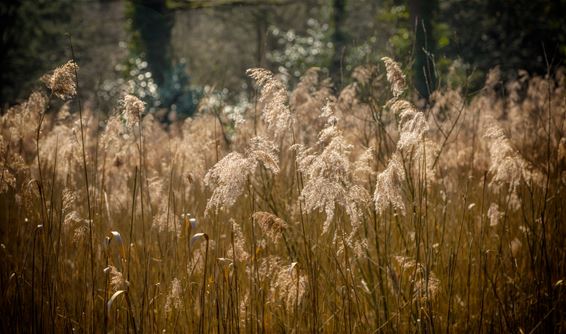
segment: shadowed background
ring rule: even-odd
[[[562,15],[566,10],[566,1],[456,0],[437,1],[359,0],[227,0],[205,1],[190,0],[78,1],[63,0],[43,1],[20,0],[0,3],[1,54],[0,59],[0,105],[3,109],[23,100],[38,83],[39,76],[71,58],[68,33],[72,39],[80,67],[81,95],[99,110],[108,112],[118,96],[125,91],[138,95],[156,112],[163,116],[172,110],[181,115],[192,115],[205,87],[213,87],[234,104],[248,88],[249,83],[244,74],[247,68],[259,66],[286,73],[292,85],[309,66],[323,67],[338,89],[349,82],[351,72],[356,66],[375,61],[385,55],[399,59],[410,72],[419,95],[426,98],[435,86],[444,84],[447,73],[452,72],[451,81],[470,77],[472,88],[479,88],[488,69],[499,65],[508,78],[514,78],[519,68],[538,74],[545,73],[549,64],[554,68],[562,65],[566,51],[566,30]]]

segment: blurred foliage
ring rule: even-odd
[[[376,16],[377,25],[376,30],[386,37],[387,44],[385,45],[386,49],[384,51],[392,53],[396,55],[409,55],[412,47],[412,31],[409,12],[406,5],[395,5],[391,4],[390,6],[384,6],[378,9]]]
[[[185,61],[181,61],[180,63],[174,64],[171,71],[165,73],[164,82],[159,88],[158,95],[159,101],[158,106],[167,108],[175,112],[180,115],[188,116],[193,114],[196,110],[199,100],[202,95],[201,90],[197,88],[192,88],[190,84],[190,77],[187,70]]]
[[[433,33],[436,49],[434,57],[436,72],[443,76],[446,84],[467,86],[474,91],[483,85],[484,77],[490,69],[497,66],[502,70],[503,79],[516,79],[518,69],[523,69],[533,74],[545,74],[549,68],[554,70],[563,65],[566,57],[566,26],[563,18],[566,11],[566,0],[551,1],[507,0],[500,1],[490,0],[446,0],[439,1],[433,17]]]
[[[317,20],[313,18],[309,18],[307,22],[308,27],[304,35],[296,33],[293,29],[286,31],[282,31],[273,25],[269,29],[269,34],[275,41],[277,47],[267,53],[267,58],[275,67],[284,67],[279,69],[288,72],[296,80],[308,69],[312,67],[319,67],[326,68],[329,66],[333,51],[333,45],[330,39],[330,30],[328,24],[322,24]]]
[[[538,73],[546,73],[545,50],[550,61],[554,59],[554,65],[562,65],[566,54],[566,26],[564,22],[564,13],[566,13],[566,0],[548,1],[518,0],[450,0],[439,2],[437,20],[447,25],[450,31],[443,36],[448,43],[445,48],[444,54],[450,58],[461,57],[464,62],[471,64],[484,71],[498,64],[505,71],[524,69]]]
[[[234,100],[241,98],[234,92],[246,90],[251,94],[249,82],[244,73],[247,68],[262,66],[288,73],[291,86],[308,67],[320,67],[340,85],[347,84],[357,65],[375,63],[383,56],[391,56],[402,64],[412,87],[416,85],[413,66],[417,61],[414,13],[415,4],[431,3],[429,52],[440,85],[467,85],[473,90],[479,88],[488,69],[500,66],[504,78],[514,78],[518,69],[524,69],[533,74],[546,73],[547,61],[555,68],[563,65],[566,54],[566,26],[562,17],[566,10],[566,0],[545,1],[511,0],[414,0],[410,1],[392,0],[296,1],[253,1],[241,6],[234,5],[246,1],[198,2],[197,10],[194,4],[177,6],[165,0],[140,0],[110,3],[105,1],[75,2],[68,0],[19,0],[0,3],[1,52],[0,57],[0,102],[4,107],[28,95],[40,75],[69,59],[70,55],[66,33],[72,33],[81,77],[81,94],[87,100],[94,97],[99,110],[108,110],[117,96],[125,91],[140,95],[152,110],[176,110],[179,114],[193,114],[203,89],[194,87],[214,86],[221,90],[227,88]],[[337,28],[343,38],[339,47],[335,42]],[[343,11],[338,19],[333,15],[337,7]],[[340,52],[340,67],[336,68],[336,52]]]
[[[51,69],[53,63],[61,64],[67,60],[69,45],[68,39],[65,34],[69,32],[69,25],[74,2],[70,0],[47,1],[43,0],[13,0],[0,2],[0,65],[0,106],[25,98],[39,77]]]
[[[191,87],[190,80],[184,60],[171,65],[171,69],[163,74],[163,81],[161,85],[157,85],[154,79],[153,74],[149,69],[147,60],[146,62],[143,57],[130,57],[125,64],[120,64],[114,69],[122,75],[118,80],[107,80],[101,87],[99,94],[99,98],[108,103],[117,99],[126,92],[139,97],[145,102],[149,112],[156,113],[162,118],[166,117],[168,112],[171,111],[180,116],[188,116],[195,112],[202,93],[200,89]]]

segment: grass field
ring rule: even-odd
[[[127,94],[107,119],[76,97],[78,66],[71,61],[44,77],[45,89],[34,92],[25,103],[5,111],[0,119],[0,292],[0,331],[8,333],[49,332],[298,333],[303,332],[370,333],[456,333],[473,332],[539,333],[566,332],[566,193],[566,80],[562,71],[545,77],[520,76],[515,82],[501,82],[496,69],[491,71],[482,90],[470,93],[465,87],[448,87],[433,93],[429,104],[416,106],[398,63],[388,59],[354,70],[353,83],[336,94],[317,69],[310,69],[290,92],[278,76],[260,68],[247,71],[257,86],[257,99],[236,117],[227,117],[226,106],[205,97],[195,117],[164,125],[144,110],[144,102]]]

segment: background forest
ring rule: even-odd
[[[259,66],[286,73],[290,84],[294,84],[306,69],[315,66],[326,70],[338,90],[349,83],[352,71],[356,66],[371,62],[385,55],[393,57],[403,63],[420,95],[425,98],[438,85],[469,83],[472,91],[481,86],[488,70],[498,65],[507,78],[516,78],[519,68],[535,75],[547,72],[547,60],[554,68],[562,65],[566,52],[566,26],[563,21],[566,4],[564,0],[548,1],[437,0],[433,1],[312,0],[194,1],[155,0],[117,1],[19,0],[0,3],[2,53],[0,60],[0,106],[10,106],[26,97],[42,74],[70,57],[68,33],[72,36],[77,60],[81,65],[82,87],[81,94],[101,110],[108,112],[121,91],[127,90],[140,96],[154,109],[174,110],[183,115],[191,115],[204,91],[213,87],[221,97],[233,103],[245,99],[241,92],[251,93],[250,84],[244,74],[247,68]]]

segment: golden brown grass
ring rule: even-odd
[[[268,70],[254,69],[248,72],[258,85],[258,103],[244,113],[245,122],[229,128],[220,111],[204,107],[195,117],[164,127],[144,111],[143,102],[127,94],[108,120],[76,104],[76,65],[71,61],[44,78],[47,91],[33,93],[28,101],[5,112],[0,119],[0,292],[0,329],[4,332],[354,332],[358,333],[399,332],[484,332],[545,333],[566,331],[564,280],[566,276],[566,195],[566,82],[561,72],[545,77],[522,76],[502,89],[496,70],[490,74],[484,90],[470,97],[461,87],[438,90],[426,108],[417,108],[410,98],[400,65],[386,57],[383,63],[354,70],[354,82],[335,95],[316,69],[309,70],[292,92]]]

